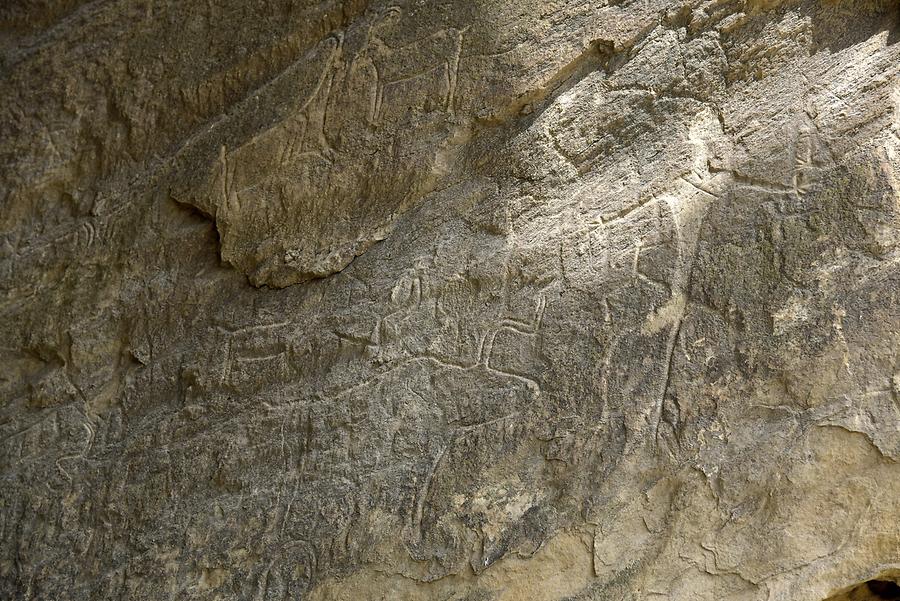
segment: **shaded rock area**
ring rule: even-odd
[[[895,0],[213,0],[5,0],[0,12],[0,598],[31,600],[578,600],[893,601],[900,587],[900,6]]]

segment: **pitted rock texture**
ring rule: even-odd
[[[900,7],[894,0],[449,0],[445,2],[341,0],[7,0],[0,9],[0,392],[0,598],[32,600],[592,600],[801,601],[889,599],[900,574]]]

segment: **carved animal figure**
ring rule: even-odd
[[[371,63],[376,75],[376,89],[371,103],[369,117],[371,123],[376,124],[380,123],[382,117],[385,91],[394,86],[441,70],[447,86],[443,100],[445,112],[452,114],[454,110],[454,101],[457,85],[460,58],[465,30],[452,28],[439,31],[404,46],[390,47],[380,36],[381,32],[394,26],[402,16],[402,10],[398,7],[390,7],[370,28],[364,55]]]

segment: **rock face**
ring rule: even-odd
[[[0,392],[0,599],[494,600],[681,600],[800,601],[896,599],[900,593],[900,337],[900,7],[894,0],[448,0],[444,2],[359,0],[7,0],[0,8]]]

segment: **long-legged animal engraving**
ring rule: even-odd
[[[394,25],[402,17],[402,10],[395,6],[387,9],[378,21],[373,24],[369,32],[364,56],[371,62],[376,74],[376,90],[370,106],[369,119],[372,124],[379,124],[383,114],[385,89],[420,77],[439,69],[443,70],[443,74],[447,87],[443,100],[445,112],[453,115],[463,40],[466,29],[451,28],[439,31],[404,46],[391,47],[381,39],[380,32]]]

